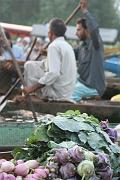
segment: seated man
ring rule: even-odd
[[[48,48],[47,59],[39,62],[29,61],[31,62],[26,62],[24,68],[24,78],[27,85],[28,86],[24,87],[23,92],[26,94],[28,94],[36,92],[40,93],[41,96],[50,99],[48,98],[55,100],[68,100],[70,99],[74,89],[76,80],[76,62],[74,52],[71,46],[65,41],[64,36],[66,31],[66,27],[63,21],[59,19],[55,18],[50,21],[49,26],[48,36],[51,43]]]
[[[14,84],[15,79],[17,78],[17,74],[12,61],[11,56],[8,51],[3,41],[2,37],[0,37],[0,47],[1,53],[0,70],[0,92],[1,94],[5,94],[6,92],[10,87],[13,82]],[[23,64],[25,61],[23,49],[17,45],[13,44],[12,41],[11,37],[9,33],[10,32],[5,31],[5,34],[9,44],[10,44],[12,51],[15,57],[19,64]]]
[[[82,99],[83,97],[98,96],[102,96],[105,90],[105,79],[103,63],[104,59],[104,54],[102,41],[99,32],[98,25],[95,20],[92,16],[88,11],[87,7],[88,5],[87,0],[81,0],[81,7],[80,9],[83,13],[85,17],[80,19],[77,21],[76,30],[76,34],[80,40],[81,41],[79,46],[75,50],[75,54],[77,62],[78,68],[78,75],[79,75],[75,90],[73,94],[73,99],[78,101]]]
[[[7,39],[10,44],[12,51],[17,61],[24,61],[24,53],[23,48],[17,45],[18,44],[13,44],[12,41],[10,34],[6,31],[5,30],[5,34]],[[8,51],[4,45],[3,43],[3,54],[2,52],[3,59],[7,60],[11,60],[11,57]]]

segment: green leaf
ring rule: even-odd
[[[54,124],[61,129],[65,131],[75,132],[79,132],[80,128],[80,123],[72,119],[68,119],[65,117],[58,117],[54,118]]]
[[[100,143],[101,144],[100,142],[104,141],[103,140],[103,139],[98,133],[94,132],[90,133],[89,134],[88,139],[88,143],[90,146],[90,147],[94,149],[94,150],[99,148],[98,144]]]
[[[100,127],[101,126],[96,126],[96,132],[99,133],[103,132]]]
[[[92,115],[91,114],[90,119],[93,123],[98,124],[100,123],[98,119]]]
[[[54,129],[51,123],[48,127],[47,131],[47,135],[52,138],[54,138],[55,134],[54,133]]]
[[[29,157],[27,148],[26,150],[18,147],[16,148],[12,151],[12,154],[15,160],[22,159],[27,159]]]
[[[67,148],[68,149],[73,147],[77,144],[76,143],[72,141],[67,141],[69,142],[65,141],[61,142],[63,143],[58,144],[53,141],[50,141],[48,144],[49,148],[52,148],[50,149],[55,148]]]
[[[87,141],[87,134],[85,132],[81,131],[82,132],[79,132],[78,136],[81,142],[83,142],[85,144]]]
[[[80,122],[82,121],[85,122],[86,120],[80,116],[74,116],[73,119]]]
[[[81,114],[79,110],[74,110],[76,111],[72,110],[69,110],[64,113],[57,113],[57,115],[68,117],[79,116]]]
[[[79,110],[75,110],[75,116],[79,116],[81,114]]]
[[[35,130],[34,135],[37,140],[37,141],[41,141],[48,142],[49,140],[49,138],[47,134],[47,126],[46,125],[42,125],[40,126]]]
[[[118,154],[116,153],[120,153],[120,146],[119,148],[116,144],[112,144],[109,146],[113,153]]]
[[[99,124],[99,120],[92,115],[90,116],[89,117],[87,113],[84,113],[79,116],[85,119],[85,120],[90,122],[91,123],[95,125],[98,125]]]
[[[79,144],[80,143],[77,133],[73,133],[67,132],[66,137],[67,142],[69,140]]]
[[[76,121],[73,119],[69,119],[65,117],[55,117],[53,121],[56,126],[57,126],[61,129],[65,131],[75,132],[79,132],[80,130],[91,131],[95,131],[95,129],[90,125],[88,123]]]
[[[32,136],[31,134],[29,138],[27,138],[26,143],[27,145],[32,144],[37,142],[37,139],[35,135],[33,133]]]
[[[106,141],[110,144],[114,144],[113,143],[106,132],[102,131],[101,132],[101,133],[104,137]]]

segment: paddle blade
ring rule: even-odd
[[[5,100],[0,106],[0,112],[3,110],[7,103],[7,100]],[[0,104],[2,101],[5,97],[6,96],[0,96]]]

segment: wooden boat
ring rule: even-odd
[[[78,110],[82,113],[86,113],[90,115],[94,115],[96,117],[100,120],[108,119],[110,123],[111,127],[115,127],[119,122],[120,124],[120,103],[107,101],[103,100],[86,100],[76,104],[68,102],[58,102],[52,101],[46,102],[36,99],[37,100],[32,101],[36,112],[38,112],[41,114],[51,114],[55,115],[59,112],[64,112],[68,110]],[[32,114],[30,111],[29,114],[29,122],[25,117],[23,121],[21,121],[19,112],[28,114],[25,110],[32,110],[29,108],[29,104],[25,101],[21,103],[16,103],[12,101],[9,101],[6,106],[1,113],[1,117],[7,114],[11,115],[11,117],[15,116],[15,112],[19,117],[19,119],[15,119],[15,120],[9,117],[9,120],[6,119],[0,122],[0,139],[1,151],[9,151],[15,147],[25,147],[25,139],[31,134],[37,123],[33,123],[33,119],[31,118]],[[0,156],[9,158],[6,153],[1,153]]]
[[[104,66],[105,70],[107,70],[111,72],[116,74],[116,75],[120,77],[120,58],[119,57],[115,57],[113,56],[114,57],[109,58],[104,61]]]
[[[103,97],[103,99],[109,99],[113,96],[120,93],[120,78],[118,77],[112,77],[108,78],[108,77],[106,78],[107,84],[107,88],[105,93]],[[9,89],[11,86],[11,73],[7,71],[4,70],[3,67],[4,62],[2,61],[0,61],[0,94],[6,94],[6,93]],[[16,89],[15,89],[12,94],[15,95],[17,91]]]
[[[120,94],[120,77],[114,76],[113,77],[109,76],[111,77],[106,77],[107,87],[105,92],[103,96],[102,97],[102,98],[108,100],[112,98],[110,97],[116,96],[114,95]]]
[[[101,120],[108,119],[110,123],[119,123],[120,121],[120,102],[111,102],[108,100],[88,100],[82,101],[79,103],[73,104],[75,103],[63,102],[56,102],[58,101],[51,102],[53,101],[46,102],[39,100],[34,100],[33,103],[34,107],[36,112],[38,112],[46,114],[56,114],[59,112],[64,112],[68,110],[78,110],[82,113],[86,113],[90,115],[93,115]],[[14,111],[22,109],[26,110],[30,110],[29,105],[26,101],[25,102],[19,103],[9,102],[5,108],[4,111]]]
[[[13,159],[12,152],[13,151],[8,151],[10,150],[6,151],[3,149],[4,150],[0,152],[0,159],[4,159],[9,160]],[[9,148],[8,147],[8,149],[9,149]]]

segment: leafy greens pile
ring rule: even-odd
[[[57,148],[61,147],[60,144],[61,142],[63,148],[63,143],[65,148],[69,148],[73,146],[74,142],[75,143],[82,147],[94,152],[94,153],[98,153],[103,152],[109,155],[114,175],[120,173],[120,148],[110,140],[109,136],[105,132],[101,130],[98,119],[97,119],[93,116],[89,116],[85,113],[81,114],[80,113],[79,111],[74,111],[70,110],[65,113],[58,113],[57,116],[54,116],[46,118],[44,115],[42,119],[41,118],[41,123],[37,125],[33,134],[27,139],[27,143],[28,149],[26,150],[22,150],[18,149],[14,151],[14,153],[18,152],[18,158],[22,158],[25,157],[29,159],[41,158],[40,159],[41,162],[45,160],[48,155],[47,152],[51,149],[56,147]],[[70,142],[68,143],[66,145],[66,142]]]

